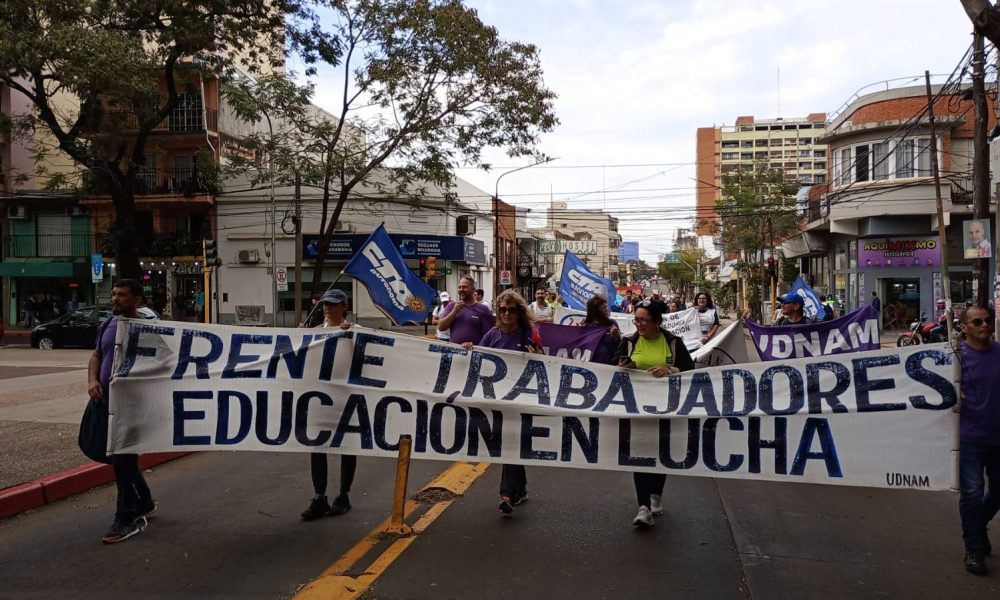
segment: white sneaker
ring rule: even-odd
[[[636,516],[633,520],[633,525],[640,528],[646,528],[654,526],[654,518],[649,508],[645,506],[640,506]]]
[[[650,510],[652,515],[657,516],[662,516],[664,512],[662,504],[662,496],[659,494],[651,494],[650,499],[651,499]]]

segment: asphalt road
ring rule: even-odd
[[[370,587],[355,591],[370,599],[511,598],[577,599],[582,598],[984,598],[1000,596],[1000,558],[990,559],[994,572],[982,578],[964,573],[955,494],[670,476],[665,494],[666,514],[651,531],[635,531],[630,524],[635,509],[630,474],[536,467],[528,470],[530,498],[511,518],[502,518],[495,507],[499,468],[491,467],[452,503],[432,497],[407,520],[435,518],[402,544],[390,536],[376,536],[372,550],[359,553],[357,544],[389,515],[395,464],[393,460],[361,458],[352,499],[355,508],[345,516],[305,524],[298,517],[311,495],[307,458],[301,454],[201,453],[158,467],[147,475],[160,507],[144,533],[119,545],[103,546],[99,538],[110,524],[114,508],[114,487],[106,486],[0,522],[0,598],[290,598],[337,562],[350,582],[367,581]],[[449,466],[444,462],[415,461],[411,473],[411,493]],[[338,460],[331,460],[331,490],[336,479]]]

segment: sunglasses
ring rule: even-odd
[[[646,308],[652,306],[652,301],[648,300],[645,300],[640,302],[636,305],[639,307]]]
[[[519,312],[519,307],[515,306],[511,307],[502,306],[497,309],[498,314],[502,314],[515,313]]]
[[[980,327],[984,325],[992,325],[994,319],[988,318],[975,318],[966,322],[976,327]]]

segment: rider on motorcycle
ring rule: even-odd
[[[937,312],[936,313],[936,319],[937,325],[928,332],[928,336],[929,340],[945,340],[946,336],[946,329],[949,313],[946,308],[946,304],[944,299],[939,299],[936,303]]]

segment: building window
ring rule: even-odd
[[[868,181],[870,173],[869,155],[870,151],[868,145],[860,145],[855,147],[854,168],[854,181]]]
[[[826,183],[826,175],[824,174],[817,174],[815,175],[814,176],[814,183],[819,184]]]
[[[800,157],[804,157],[806,158],[811,157],[811,153],[812,154],[810,150],[799,150],[798,152],[798,156]]]
[[[824,170],[828,167],[826,162],[815,162],[814,165],[814,169],[820,170]]]
[[[874,180],[884,180],[889,179],[890,168],[889,143],[887,142],[872,144],[872,168]]]
[[[752,161],[753,159],[753,154],[749,152],[745,152],[740,154],[740,159],[743,160],[748,161]]]
[[[741,154],[737,152],[723,152],[721,156],[722,160],[738,160]]]
[[[769,140],[767,139],[755,139],[754,143],[756,147],[767,147],[769,144]]]
[[[851,183],[852,147],[841,148],[838,159],[835,163],[835,182],[837,185]]]
[[[826,156],[826,151],[824,150],[814,150],[812,155],[816,158],[825,158]]]
[[[742,148],[752,148],[753,146],[753,140],[742,140],[740,144],[741,149]]]
[[[739,148],[739,142],[735,140],[728,140],[723,142],[722,140],[721,147],[725,149],[734,148]]]

